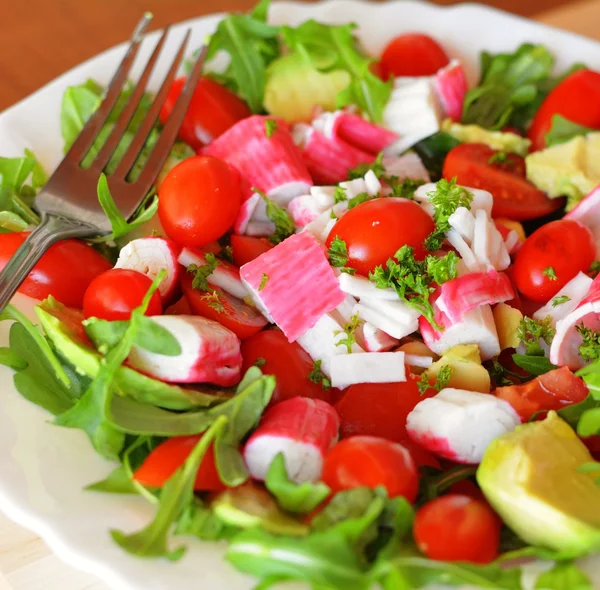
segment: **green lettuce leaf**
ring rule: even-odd
[[[577,124],[565,118],[558,114],[554,114],[552,118],[551,127],[549,131],[545,136],[546,145],[550,147],[554,145],[567,142],[577,136],[584,135],[597,130]]]

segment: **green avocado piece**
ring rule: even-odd
[[[45,332],[59,355],[72,365],[76,371],[91,378],[97,375],[102,357],[87,340],[81,321],[83,317],[80,312],[67,308],[53,299],[48,299],[36,308],[36,312]],[[121,393],[140,402],[154,405],[173,410],[184,410],[201,407],[209,407],[227,400],[231,396],[225,392],[204,392],[191,389],[186,389],[159,381],[123,365],[117,372],[114,382]]]
[[[531,144],[530,140],[512,132],[492,131],[475,124],[471,124],[465,125],[453,122],[451,119],[445,119],[442,124],[441,129],[460,141],[467,143],[482,143],[494,149],[517,154],[523,156],[527,154]]]
[[[596,484],[594,474],[577,471],[580,466],[594,461],[589,452],[570,426],[554,412],[550,412],[545,420],[525,424],[493,441],[487,449],[475,476],[487,499],[508,526],[526,542],[578,556],[600,549],[600,486]]]

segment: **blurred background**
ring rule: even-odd
[[[149,10],[155,14],[154,27],[214,12],[245,10],[256,4],[254,0],[1,0],[0,27],[0,111],[7,107],[80,62],[126,39],[142,11]],[[600,39],[600,0],[480,0],[485,4]],[[446,5],[457,4],[456,0],[433,0],[435,4]]]

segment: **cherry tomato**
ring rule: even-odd
[[[225,87],[207,77],[202,77],[199,81],[179,132],[179,137],[196,150],[209,143],[222,134],[240,120],[250,116],[251,112],[246,103]],[[170,115],[187,79],[182,77],[174,81],[160,112],[160,120],[164,124]]]
[[[332,389],[326,389],[320,384],[309,380],[309,375],[314,368],[314,363],[310,356],[296,342],[290,343],[282,332],[277,329],[270,329],[258,333],[242,343],[241,350],[243,359],[242,374],[259,360],[262,373],[276,376],[276,385],[271,400],[271,405],[297,396],[321,399],[330,403],[332,395]]]
[[[600,129],[600,73],[584,69],[575,72],[570,75],[554,88],[546,98],[538,110],[528,131],[528,136],[532,141],[532,150],[540,150],[546,146],[545,136],[551,129],[553,116],[558,114],[575,123],[595,129]]]
[[[109,261],[91,247],[84,243],[77,240],[70,239],[61,241],[50,247],[19,288],[19,292],[32,298],[41,300],[51,295],[66,306],[81,308],[85,291],[92,280],[99,275],[112,267]],[[0,234],[0,269],[4,268],[8,261],[25,240],[28,234],[24,231],[14,233]]]
[[[500,539],[501,526],[498,517],[487,504],[466,495],[451,494],[442,496],[427,503],[416,511],[413,532],[415,540],[420,550],[431,559],[449,561],[464,561],[483,564],[491,562],[497,555]]]
[[[449,63],[449,58],[440,44],[428,35],[417,33],[407,33],[399,36],[392,40],[384,49],[381,59],[381,71],[384,80],[392,76],[429,76],[434,74]]]
[[[333,226],[327,239],[327,247],[330,247],[332,241],[338,237],[345,242],[348,250],[348,266],[354,268],[358,273],[366,276],[379,265],[384,265],[404,244],[413,247],[416,258],[424,258],[426,253],[423,243],[425,239],[434,229],[434,223],[430,216],[415,202],[403,199],[378,198],[363,203],[351,209]]]
[[[514,282],[521,294],[533,301],[544,303],[554,296],[561,288],[581,271],[586,272],[595,258],[595,242],[590,230],[578,222],[570,219],[562,219],[543,225],[528,237],[516,256],[513,273]]]
[[[272,248],[273,248],[273,244],[266,239],[240,235],[231,235],[231,244],[234,263],[239,267],[255,259]]]
[[[95,278],[90,284],[83,297],[83,311],[86,318],[95,317],[111,321],[130,319],[132,310],[140,306],[144,297],[152,285],[151,279],[139,272],[127,269],[116,268],[107,271]],[[147,316],[162,315],[162,304],[159,292],[155,291],[152,296],[146,312]]]
[[[241,203],[241,192],[238,175],[234,174],[226,162],[210,156],[196,156],[183,161],[171,170],[160,187],[158,212],[162,226],[169,237],[183,246],[202,246],[220,237],[232,226],[239,211]]]
[[[191,274],[187,273],[183,277],[181,283],[183,293],[193,313],[218,322],[233,332],[242,340],[251,337],[262,329],[268,322],[260,312],[254,307],[216,287],[211,287],[211,291],[205,292],[192,288],[193,278]]]
[[[515,220],[526,220],[550,214],[560,208],[564,203],[564,199],[550,199],[526,179],[524,159],[516,154],[509,154],[506,162],[496,164],[488,162],[497,152],[485,144],[465,143],[457,146],[448,153],[443,168],[443,177],[449,180],[456,178],[458,183],[465,186],[487,190],[494,196],[492,216],[497,217],[505,217]]]
[[[399,442],[407,438],[406,425],[406,419],[408,415],[420,401],[435,394],[435,390],[431,390],[423,396],[418,392],[417,379],[408,373],[407,381],[398,383],[370,383],[356,384],[349,387],[346,393],[335,406],[340,418],[340,434],[343,438],[358,435],[365,435],[378,436],[392,441]]]
[[[537,412],[553,410],[557,411],[566,406],[581,402],[588,396],[588,389],[583,380],[572,373],[568,367],[562,367],[539,376],[529,382],[517,385],[498,387],[493,393],[499,398],[509,402],[518,414],[523,422],[528,422]]]
[[[419,468],[423,466],[432,467],[436,469],[442,469],[438,458],[409,438],[406,438],[399,441],[398,442],[409,451],[417,468]]]
[[[174,437],[163,442],[152,451],[133,475],[135,480],[145,486],[152,487],[162,487],[175,472],[185,461],[200,439],[200,435]],[[208,491],[219,492],[225,490],[226,486],[221,481],[216,466],[212,444],[208,449],[202,460],[195,480],[194,489],[198,491]]]
[[[409,451],[399,444],[382,438],[369,436],[355,436],[341,441],[330,450],[325,458],[322,476],[323,481],[330,487],[333,493],[362,486],[373,488],[384,485],[390,497],[402,496],[412,503],[416,499],[419,487],[419,479],[417,469]]]

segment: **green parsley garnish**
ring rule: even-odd
[[[253,186],[252,191],[259,194],[266,204],[266,212],[269,219],[275,226],[275,233],[268,238],[275,245],[283,241],[292,235],[296,229],[293,221],[288,213],[274,201],[269,198],[264,192],[254,187]]]
[[[253,364],[254,366],[259,367],[266,365],[267,360],[263,357],[258,357]]]
[[[269,279],[268,275],[265,273],[263,273],[262,276],[260,284],[258,290],[261,291],[265,288],[267,283]]]
[[[346,243],[336,235],[327,252],[328,258],[331,266],[338,268],[343,272],[350,274],[355,274],[355,269],[347,267],[348,257],[348,252]]]
[[[346,201],[347,199],[346,189],[340,186],[335,187],[334,196],[334,204],[337,204]]]
[[[195,275],[192,282],[192,287],[197,290],[206,291],[209,289],[208,284],[208,278],[214,271],[219,264],[219,262],[215,255],[211,253],[206,253],[205,258],[206,264],[201,266],[193,264],[187,267],[187,272]]]
[[[452,250],[447,255],[441,258],[439,257],[430,255],[426,257],[426,271],[429,277],[436,283],[440,285],[458,276],[457,264],[460,259]]]
[[[382,160],[384,155],[381,151],[375,161],[370,164],[368,163],[362,163],[353,168],[348,171],[348,177],[350,180],[362,178],[371,170],[379,180],[383,179],[386,173],[386,170]]]
[[[348,210],[349,210],[365,202],[374,198],[374,197],[370,196],[367,192],[363,192],[358,194],[354,197],[348,200]]]
[[[435,377],[435,381],[431,384],[427,370],[422,374],[420,379],[417,384],[420,395],[423,395],[431,388],[438,392],[447,387],[450,381],[453,371],[452,367],[449,365],[444,365]]]
[[[578,349],[580,355],[585,361],[589,362],[600,358],[600,332],[587,327],[582,323],[575,327],[576,331],[582,336],[582,342]]]
[[[418,180],[407,178],[401,181],[396,177],[390,177],[385,179],[392,191],[389,196],[410,199],[414,199],[414,193],[419,187],[425,184],[425,180]]]
[[[276,131],[278,127],[277,121],[273,119],[266,119],[265,122],[265,130],[266,136],[267,138],[271,138]]]
[[[600,261],[597,260],[591,263],[588,273],[592,274],[592,278],[596,277],[600,271]]]
[[[226,245],[218,252],[217,257],[222,260],[224,260],[228,262],[233,263],[233,249],[231,245]]]
[[[556,281],[557,279],[556,273],[553,267],[549,266],[543,270],[542,274],[547,277],[552,281]]]
[[[361,322],[360,318],[358,313],[351,316],[350,321],[343,326],[343,330],[334,332],[336,336],[344,333],[346,334],[345,338],[338,340],[336,344],[338,346],[346,346],[348,354],[352,353],[352,348],[356,341],[355,334],[356,330]]]
[[[333,207],[330,212],[330,218],[333,219],[338,220],[338,218],[334,211]]]
[[[225,308],[220,298],[219,294],[216,290],[212,290],[201,297],[203,300],[207,301],[208,306],[213,309],[219,313],[225,312]]]
[[[581,465],[576,470],[581,473],[588,473],[592,474],[593,473],[599,475],[595,479],[595,483],[600,486],[600,462],[589,462]]]
[[[316,383],[321,385],[323,389],[328,390],[331,388],[331,383],[329,379],[323,372],[321,369],[322,360],[316,360],[311,371],[308,376],[309,381]]]
[[[549,316],[543,319],[537,321],[526,316],[521,321],[517,330],[517,336],[525,346],[527,355],[540,356],[544,354],[539,341],[543,340],[550,347],[556,331],[552,326],[552,318]]]
[[[551,300],[553,308],[554,307],[563,304],[569,301],[570,301],[570,297],[566,296],[567,295],[563,295],[561,296],[556,296]]]

